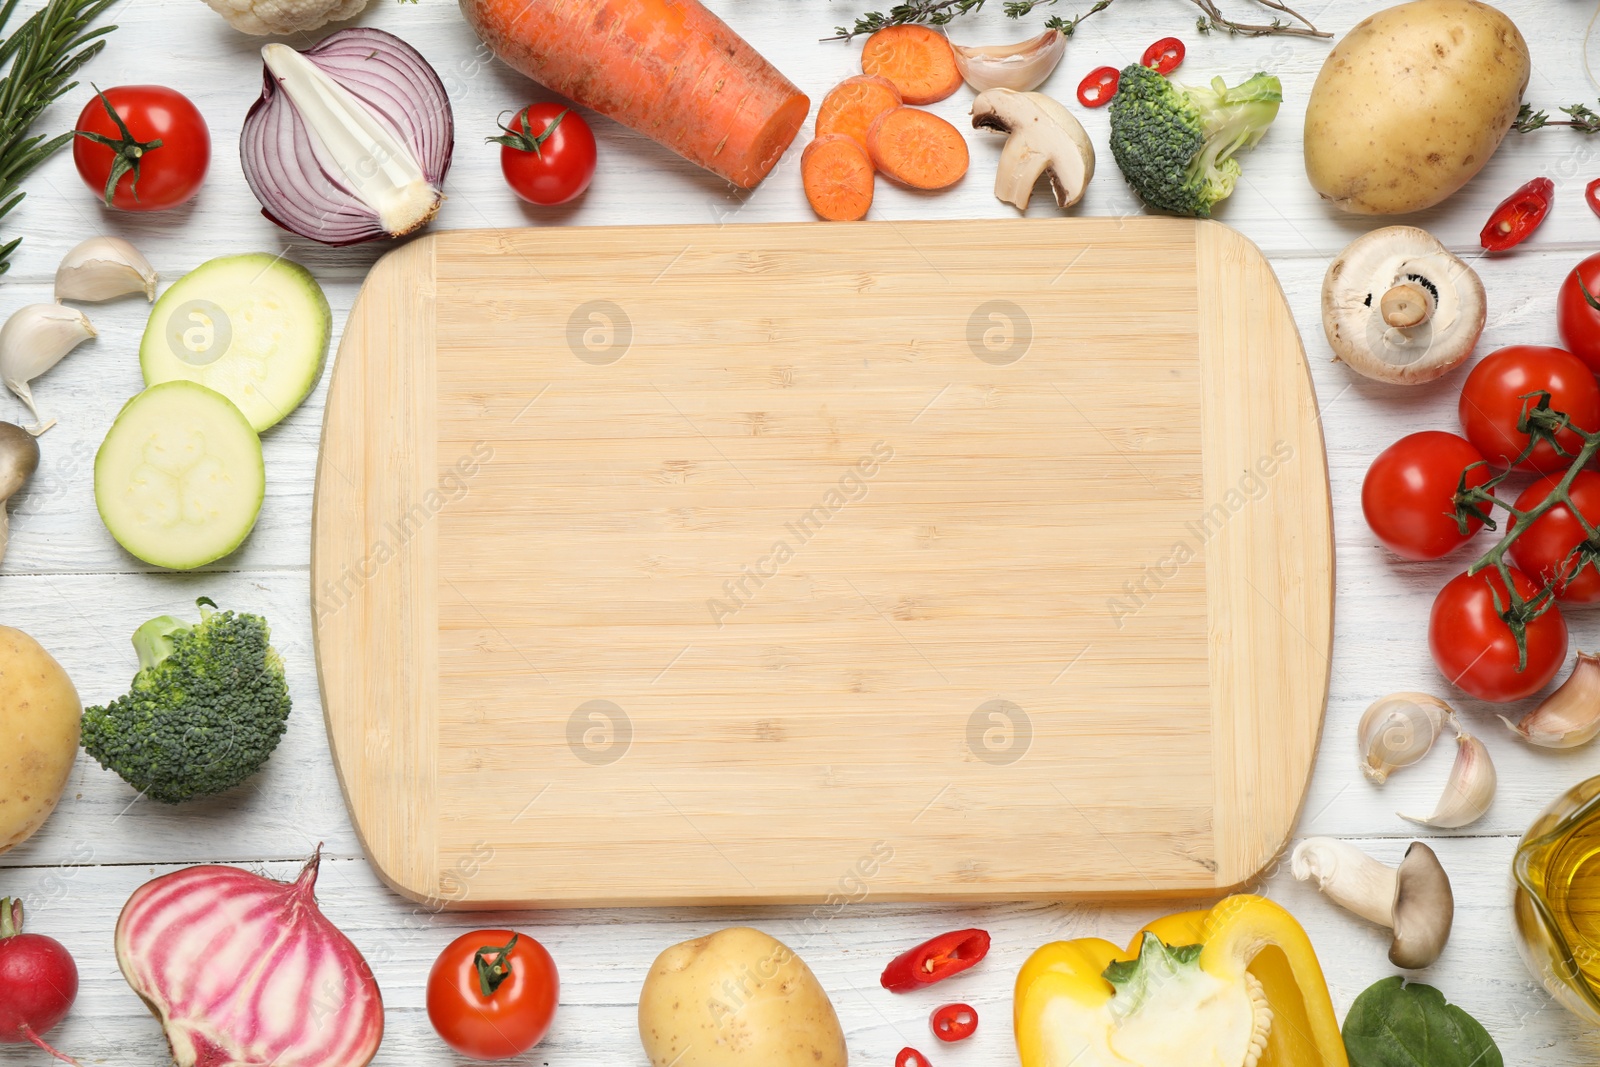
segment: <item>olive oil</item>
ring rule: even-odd
[[[1595,1025],[1600,1026],[1600,780],[1598,776],[1576,785],[1542,813],[1520,843],[1512,866],[1515,885],[1513,907],[1519,947],[1531,971],[1563,1005]]]

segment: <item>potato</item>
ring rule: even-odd
[[[1324,62],[1308,102],[1304,133],[1305,170],[1314,188],[1341,208],[1358,214],[1395,214],[1422,210],[1443,201],[1476,175],[1497,148],[1516,117],[1530,74],[1530,56],[1524,39],[1510,19],[1494,7],[1471,0],[1416,0],[1379,12],[1360,23],[1337,44]]]
[[[653,1067],[749,1067],[846,1067],[848,1056],[842,1030],[830,1000],[810,969],[789,947],[756,929],[736,926],[668,948],[654,962],[640,994],[639,1035]]]
[[[0,854],[22,843],[40,828],[55,808],[77,755],[82,707],[73,684],[59,664],[35,641],[21,631],[0,625]]]

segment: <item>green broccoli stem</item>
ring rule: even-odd
[[[138,656],[141,672],[150,670],[168,658],[174,650],[173,635],[193,629],[191,624],[174,616],[167,615],[153,619],[140,626],[133,634],[132,642]]]

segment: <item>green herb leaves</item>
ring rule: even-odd
[[[1341,1032],[1352,1067],[1503,1067],[1502,1055],[1485,1029],[1461,1008],[1448,1004],[1439,990],[1421,983],[1406,983],[1402,977],[1396,976],[1378,981],[1358,996],[1347,1016]]]

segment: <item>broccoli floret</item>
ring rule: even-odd
[[[1179,215],[1209,218],[1213,206],[1230,195],[1242,170],[1233,153],[1256,144],[1276,117],[1283,97],[1279,78],[1261,72],[1231,89],[1218,76],[1207,89],[1178,87],[1150,68],[1134,63],[1121,71],[1119,87],[1110,105],[1111,145],[1117,163],[1135,192],[1152,208]]]
[[[201,620],[195,624],[167,615],[141,625],[132,638],[141,665],[128,694],[105,706],[89,707],[83,715],[82,747],[101,764],[153,799],[169,803],[220,793],[242,783],[260,769],[281,739],[291,706],[281,658],[271,646],[268,622],[257,615],[217,610],[213,601],[200,599]]]

